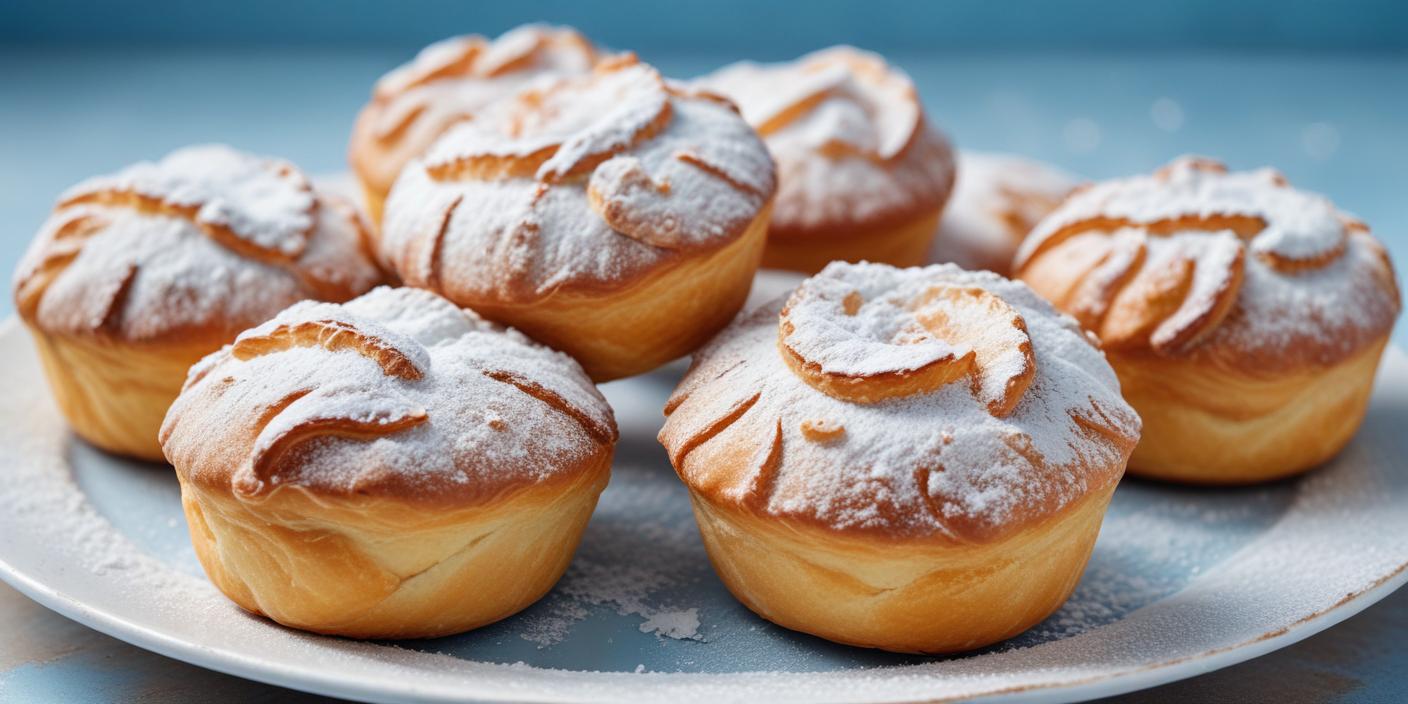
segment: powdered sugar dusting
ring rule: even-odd
[[[365,250],[359,217],[331,196],[318,195],[289,165],[211,145],[180,150],[159,162],[138,164],[113,176],[95,178],[71,189],[45,225],[22,260],[16,274],[17,307],[51,333],[106,333],[123,340],[207,344],[212,348],[305,297],[344,300],[365,291],[382,279]],[[196,208],[193,215],[147,209],[107,197],[111,194],[135,194],[180,208]],[[216,226],[230,229],[253,249],[235,248],[207,230]]]
[[[921,281],[908,289],[895,289],[891,282],[869,277],[847,275],[861,270],[834,268],[805,282],[789,297],[784,316],[788,324],[783,339],[787,346],[823,372],[858,377],[912,371],[941,360],[967,357],[973,349],[965,342],[940,339],[920,323],[913,310],[916,301],[926,287]],[[853,311],[847,311],[848,304],[855,306]]]
[[[306,677],[310,688],[368,699],[404,697],[411,681],[418,695],[443,699],[558,699],[818,702],[965,699],[1022,691],[1097,696],[1122,678],[1189,676],[1287,644],[1366,606],[1401,583],[1408,554],[1408,515],[1401,510],[1406,482],[1391,460],[1404,454],[1399,412],[1408,401],[1404,356],[1390,350],[1363,433],[1336,462],[1299,481],[1212,494],[1137,481],[1118,490],[1086,577],[1067,606],[1047,622],[1003,647],[955,658],[917,658],[828,645],[783,631],[747,614],[712,580],[679,484],[660,459],[632,458],[602,497],[603,508],[625,475],[659,491],[626,493],[610,510],[612,530],[587,535],[582,550],[617,544],[630,564],[656,563],[661,573],[699,575],[702,581],[661,612],[698,610],[708,643],[659,640],[627,622],[612,642],[593,631],[541,651],[516,638],[492,639],[521,627],[517,618],[454,638],[387,644],[299,634],[241,612],[204,580],[180,572],[199,569],[187,548],[141,542],[148,525],[166,531],[181,509],[172,477],[161,511],[134,511],[133,492],[162,474],[158,467],[124,464],[95,451],[78,452],[47,397],[37,361],[17,325],[0,334],[0,385],[11,392],[0,412],[0,461],[13,479],[0,487],[0,533],[6,577],[49,606],[122,637],[161,636],[173,657],[220,669],[239,663],[255,678]],[[654,425],[633,399],[654,410],[671,379],[655,375],[633,379],[612,396],[628,427]],[[668,527],[665,536],[649,528],[632,541],[634,525]],[[631,435],[631,444],[652,445],[645,431]],[[319,683],[335,676],[337,690]]]
[[[1337,211],[1326,198],[1291,188],[1280,175],[1269,169],[1232,173],[1208,160],[1184,157],[1152,175],[1107,181],[1074,195],[1035,230],[1018,253],[1018,265],[1053,289],[1096,274],[1100,253],[1132,243],[1145,252],[1128,287],[1164,274],[1189,261],[1194,265],[1190,289],[1176,314],[1158,323],[1149,343],[1160,353],[1206,355],[1260,370],[1335,363],[1385,335],[1401,307],[1392,269],[1385,252],[1363,226]],[[1074,266],[1060,253],[1078,249],[1088,254],[1089,267]],[[1231,297],[1226,317],[1213,317],[1216,302]],[[1118,287],[1111,287],[1102,295],[1119,307]],[[1127,318],[1148,314],[1136,304],[1123,312]],[[1167,344],[1182,335],[1190,341]]]
[[[1228,173],[1224,168],[1210,166],[1208,160],[1183,156],[1155,174],[1104,181],[1074,195],[1038,227],[1020,249],[1019,260],[1027,258],[1040,248],[1044,240],[1067,226],[1096,217],[1119,218],[1134,224],[1150,224],[1187,217],[1248,216],[1264,220],[1264,228],[1250,239],[1253,251],[1295,261],[1315,260],[1332,255],[1344,245],[1345,223],[1328,198],[1289,187],[1278,173],[1270,169]]]
[[[774,190],[772,164],[762,143],[728,105],[670,88],[653,68],[623,58],[590,76],[535,86],[443,136],[426,158],[406,168],[388,200],[380,251],[408,284],[439,289],[454,300],[528,301],[570,287],[595,288],[620,286],[656,268],[682,250],[717,249],[739,236],[768,203]],[[435,251],[434,266],[427,267],[417,253]]]
[[[186,148],[173,152],[158,162],[140,162],[112,175],[91,178],[71,188],[60,197],[61,203],[104,192],[133,193],[181,208],[192,208],[196,224],[222,226],[258,249],[275,251],[292,258],[302,252],[314,221],[315,196],[307,179],[291,165],[249,155],[222,145],[206,145]]]
[[[692,484],[714,470],[706,455],[715,443],[759,443],[780,422],[783,453],[769,491],[762,492],[769,514],[819,520],[838,529],[875,530],[906,534],[956,534],[974,537],[1000,535],[1027,520],[1049,513],[1118,479],[1139,430],[1139,419],[1119,395],[1118,383],[1100,351],[1091,344],[1070,318],[1059,314],[1024,285],[985,272],[969,273],[949,265],[900,270],[880,265],[833,263],[819,278],[841,275],[873,292],[942,285],[983,289],[1010,305],[1025,321],[1035,362],[1035,374],[1022,398],[1007,417],[998,417],[963,384],[947,384],[932,392],[859,404],[835,398],[807,384],[790,370],[776,349],[781,300],[741,318],[702,351],[677,392],[661,439],[672,454],[727,416],[746,409],[731,426],[675,462],[678,470]],[[844,426],[844,440],[818,443],[805,434],[802,423],[826,418]]]
[[[486,106],[524,88],[537,79],[588,73],[599,58],[591,43],[572,29],[529,23],[513,29],[491,41],[477,34],[450,38],[425,47],[412,61],[388,73],[377,82],[371,103],[365,108],[352,138],[352,161],[360,176],[378,192],[384,195],[407,162],[425,152],[438,137],[457,122],[472,119]]]
[[[497,327],[431,293],[419,290],[379,288],[344,305],[300,303],[237,338],[236,343],[199,364],[167,416],[163,446],[172,461],[198,479],[232,482],[253,493],[285,482],[340,492],[384,489],[433,498],[446,492],[468,498],[491,497],[508,487],[543,481],[602,452],[616,432],[610,409],[575,362],[512,331]],[[262,470],[266,452],[292,434],[332,419],[359,429],[351,438],[328,434],[306,440],[296,463],[276,466],[271,475]],[[387,373],[386,354],[409,361],[418,373],[395,375]],[[320,326],[290,343],[280,342],[279,331],[305,329]],[[281,409],[260,427],[262,409]]]
[[[686,502],[679,499],[684,490],[671,477],[666,481],[649,469],[628,465],[615,472],[571,565],[553,592],[540,604],[519,617],[511,630],[540,648],[553,646],[571,637],[573,627],[600,609],[639,620],[638,631],[675,639],[702,640],[700,608],[675,601],[708,568]]]
[[[780,188],[773,224],[785,231],[820,226],[866,225],[913,210],[939,209],[953,184],[953,160],[946,141],[926,124],[918,97],[910,78],[875,54],[841,45],[809,54],[789,63],[764,65],[741,61],[695,81],[700,88],[722,94],[737,102],[745,118],[760,131],[779,166]]]

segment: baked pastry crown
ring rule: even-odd
[[[138,341],[221,342],[303,297],[343,301],[371,287],[382,277],[368,256],[365,227],[356,211],[341,199],[316,192],[306,176],[286,161],[249,155],[217,144],[180,149],[157,162],[141,162],[117,173],[88,179],[65,192],[19,267],[15,284],[15,304],[21,316],[49,331]]]
[[[436,111],[438,120],[453,121],[473,118],[473,112],[522,86],[522,82],[541,75],[584,73],[597,61],[597,53],[591,43],[574,29],[527,23],[491,40],[479,35],[457,36],[434,43],[421,50],[415,58],[379,79],[373,90],[373,101],[389,103],[375,125],[374,134],[382,140],[393,139],[405,131],[410,121],[427,117],[426,110]],[[424,89],[431,87],[444,87],[443,93]]]
[[[169,459],[193,480],[255,498],[284,486],[296,486],[320,495],[390,497],[423,504],[472,504],[588,467],[613,445],[618,435],[611,410],[575,362],[424,290],[379,288],[345,304],[304,302],[294,305],[193,367],[183,390],[168,413],[159,438]]]
[[[837,531],[965,541],[997,538],[1046,517],[1086,494],[1116,482],[1139,434],[1139,418],[1119,395],[1118,383],[1099,350],[1075,325],[1022,285],[986,272],[969,272],[947,265],[902,270],[882,265],[833,263],[786,298],[740,319],[701,352],[665,409],[668,418],[660,437],[683,480],[707,498],[759,513]]]
[[[1009,272],[1013,256],[1025,237],[1080,184],[1077,178],[1049,164],[1013,155],[962,150],[958,157],[958,174],[952,196],[945,207],[940,230],[930,249],[930,262],[953,262],[968,269],[987,269],[1002,274]]]
[[[743,62],[726,67],[695,82],[702,89],[726,95],[738,104],[744,118],[760,132],[779,164],[781,188],[773,221],[776,236],[796,235],[799,230],[815,233],[822,230],[893,224],[922,210],[932,212],[941,207],[952,186],[954,174],[953,154],[946,141],[928,125],[920,99],[910,78],[875,54],[844,45],[811,53],[787,64],[765,65]]]
[[[384,75],[373,88],[372,101],[365,107],[354,132],[351,150],[353,166],[382,192],[390,188],[397,174],[409,159],[420,154],[453,124],[474,118],[486,105],[516,92],[537,78],[588,73],[600,56],[591,43],[574,29],[527,23],[492,40],[478,35],[456,36],[427,46],[411,61]]]
[[[389,200],[381,251],[408,283],[443,290],[454,300],[535,300],[562,288],[607,290],[622,287],[682,255],[720,248],[740,236],[767,205],[775,191],[773,166],[765,147],[725,100],[684,90],[629,54],[603,61],[590,75],[537,83],[451,130],[403,173]]]
[[[1386,254],[1362,222],[1336,210],[1326,198],[1291,188],[1283,176],[1271,169],[1231,173],[1221,163],[1201,157],[1182,157],[1150,175],[1105,182],[1079,190],[1034,230],[1017,253],[1015,265],[1023,278],[1097,334],[1108,349],[1167,355],[1214,354],[1262,369],[1265,363],[1332,362],[1387,332],[1399,307],[1397,288]]]

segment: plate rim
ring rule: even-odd
[[[968,697],[909,700],[934,704],[958,701],[1019,701],[1035,699],[1033,695],[1076,695],[1063,701],[1084,701],[1138,691],[1204,674],[1245,662],[1294,644],[1337,625],[1387,597],[1408,582],[1408,562],[1404,562],[1363,589],[1349,595],[1331,607],[1306,616],[1292,624],[1236,644],[1084,680],[1024,686]],[[21,572],[0,556],[0,579],[39,604],[67,618],[129,644],[189,664],[233,676],[305,692],[369,702],[385,701],[378,694],[399,695],[392,691],[343,686],[330,676],[320,676],[314,671],[248,659],[218,647],[202,647],[100,609],[93,608]],[[453,701],[433,697],[412,699],[427,701]],[[287,680],[275,675],[284,670]],[[489,698],[470,701],[498,701]]]
[[[461,696],[446,696],[437,691],[372,684],[361,680],[340,678],[338,673],[251,657],[223,645],[204,644],[174,635],[108,608],[95,607],[66,593],[62,588],[19,569],[0,552],[0,579],[33,601],[69,619],[131,645],[202,668],[266,684],[312,693],[364,701],[567,701],[561,698],[525,697],[525,693],[476,691],[466,686]],[[1329,606],[1253,638],[1195,653],[1087,677],[998,688],[970,695],[890,701],[950,702],[955,701],[1082,701],[1146,689],[1226,668],[1284,648],[1328,629],[1369,608],[1408,583],[1408,561],[1404,561]],[[0,339],[24,329],[15,315],[0,322]],[[1391,357],[1408,366],[1408,353],[1394,343],[1386,349],[1383,365]],[[705,673],[649,673],[650,677],[692,678]],[[575,672],[579,671],[532,667],[541,672]],[[628,677],[634,673],[608,673]],[[75,485],[74,492],[87,496]]]

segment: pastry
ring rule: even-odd
[[[877,55],[848,47],[833,47],[784,64],[762,65],[742,61],[699,80],[697,86],[729,96],[763,137],[778,165],[779,189],[763,266],[815,273],[832,260],[881,262],[902,266],[921,264],[954,182],[954,155],[946,139],[929,124],[910,78]]]
[[[1038,222],[1058,206],[1080,182],[1073,176],[1050,165],[1014,155],[965,151],[959,152],[957,181],[928,254],[930,263],[953,263],[970,270],[988,270],[1005,276],[1010,274],[1012,260],[1021,242]]]
[[[575,357],[598,382],[643,372],[690,352],[728,322],[744,302],[764,244],[769,207],[775,190],[773,165],[764,146],[728,102],[665,81],[656,70],[627,55],[602,63],[592,74],[538,85],[484,110],[475,120],[458,125],[404,171],[388,198],[379,253],[407,285],[428,288]]]
[[[471,629],[514,614],[546,593],[565,570],[608,477],[617,430],[609,406],[574,361],[423,290],[380,288],[344,304],[304,302],[291,307],[195,366],[161,429],[162,446],[179,477],[184,508],[197,556],[213,583],[240,607],[295,628],[359,638],[433,637]]]
[[[1120,396],[1117,380],[1092,338],[1023,285],[987,272],[966,272],[951,265],[901,269],[876,264],[835,263],[800,285],[792,294],[737,320],[699,353],[666,407],[660,439],[690,494],[702,537],[714,567],[731,592],[754,612],[780,625],[843,643],[896,651],[932,653],[968,650],[1011,637],[1045,618],[1067,598],[1084,570],[1107,505],[1139,434],[1139,418]]]
[[[591,43],[573,29],[531,24],[516,28],[493,40],[477,35],[453,37],[426,47],[410,62],[383,76],[374,87],[371,100],[357,116],[349,146],[349,161],[364,189],[366,206],[374,221],[379,223],[384,200],[400,171],[455,123],[471,119],[489,103],[512,94],[539,79],[588,73],[599,57]]]
[[[1255,483],[1294,474],[1326,461],[1349,441],[1363,418],[1378,363],[1401,304],[1388,254],[1361,222],[1336,210],[1325,197],[1294,189],[1273,169],[1229,173],[1223,165],[1207,159],[1184,157],[1153,174],[1103,182],[1074,195],[1038,226],[1020,249],[1015,265],[1019,277],[1100,337],[1127,398],[1145,419],[1144,436],[1129,465],[1132,473],[1169,480],[1219,484]]]
[[[383,278],[369,256],[365,225],[346,201],[316,191],[302,173],[285,161],[248,155],[220,145],[182,148],[156,163],[142,162],[113,174],[87,180],[66,191],[19,265],[14,286],[16,310],[32,333],[59,408],[79,436],[105,450],[148,460],[162,459],[156,432],[190,365],[290,304],[303,299],[346,300],[371,288]]]

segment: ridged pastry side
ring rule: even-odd
[[[779,624],[846,643],[913,652],[947,652],[989,643],[1030,626],[1063,602],[1084,566],[1107,501],[1139,436],[1140,420],[1121,397],[1115,376],[1091,339],[1024,286],[985,272],[967,273],[950,265],[898,270],[884,265],[833,263],[787,297],[741,318],[697,354],[693,365],[669,401],[660,440],[694,500],[695,511],[713,563],[741,602]],[[1000,604],[1003,614],[979,617]]]
[[[617,430],[609,407],[574,361],[424,290],[381,288],[343,305],[306,303],[295,305],[195,366],[162,427],[162,447],[176,469],[196,551],[213,582],[240,606],[296,628],[355,637],[426,637],[457,632],[508,616],[540,597],[561,576],[607,479]]]

